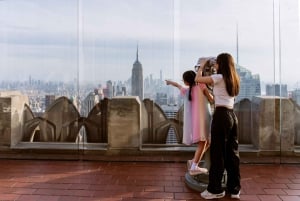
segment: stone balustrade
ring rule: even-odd
[[[92,109],[91,114],[87,117],[80,117],[79,113],[74,108],[71,101],[65,100],[65,98],[59,99],[49,107],[42,117],[35,117],[28,107],[28,97],[23,95],[18,92],[0,92],[0,150],[13,151],[22,150],[22,153],[33,149],[38,150],[70,150],[100,150],[105,154],[133,153],[142,154],[147,150],[155,151],[156,150],[172,152],[173,151],[186,151],[193,152],[195,147],[189,147],[181,144],[182,130],[182,111],[179,112],[176,118],[172,119],[168,119],[164,114],[160,107],[148,98],[141,103],[136,96],[115,97],[109,100],[107,99],[102,101]],[[239,119],[240,145],[250,147],[258,153],[279,154],[295,155],[300,144],[300,129],[299,106],[290,99],[286,98],[259,96],[261,97],[254,97],[252,101],[247,100],[243,100],[235,104],[235,110]],[[168,130],[173,127],[178,140],[178,144],[167,145],[166,141]]]

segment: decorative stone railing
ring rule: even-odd
[[[186,146],[181,143],[182,133],[182,109],[179,110],[177,116],[173,119],[168,119],[159,106],[149,99],[145,99],[142,103],[136,96],[115,97],[111,99],[104,99],[93,108],[87,117],[81,117],[71,101],[64,97],[59,98],[39,117],[35,117],[28,106],[28,97],[16,92],[0,92],[0,149],[11,150],[21,149],[23,150],[40,149],[55,150],[59,149],[66,150],[78,149],[91,150],[99,150],[116,153],[121,152],[142,152],[145,150],[162,150],[164,151],[183,150],[193,151],[195,147],[190,147]],[[294,154],[300,143],[300,129],[299,106],[289,99],[276,97],[254,97],[252,101],[247,100],[243,100],[234,105],[239,121],[240,145],[244,145],[251,148],[257,152],[279,152],[289,154]],[[166,140],[170,127],[174,128],[178,144],[167,145]]]

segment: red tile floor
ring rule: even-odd
[[[188,200],[203,200],[197,192],[188,188],[184,181],[184,177],[186,169],[186,164],[182,162],[129,162],[83,161],[25,160],[10,160],[2,159],[0,162],[0,201],[9,201],[13,200],[20,201],[122,201],[168,201],[175,200],[179,201]],[[241,181],[242,187],[240,200],[263,201],[300,201],[300,165],[284,165],[276,164],[266,165],[241,164]],[[218,200],[232,200],[228,196]]]

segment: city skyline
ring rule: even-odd
[[[121,1],[73,1],[65,0],[61,1],[7,0],[0,1],[0,49],[2,53],[0,57],[1,80],[26,80],[30,76],[35,79],[61,81],[73,81],[78,78],[82,82],[87,81],[104,83],[108,80],[127,80],[131,75],[131,69],[135,59],[136,45],[139,44],[139,57],[143,66],[145,78],[152,73],[157,78],[162,70],[164,78],[180,80],[182,72],[188,69],[192,69],[199,57],[204,56],[214,56],[222,52],[228,52],[232,54],[240,65],[248,69],[254,74],[260,74],[261,82],[268,83],[280,83],[288,84],[291,91],[299,81],[294,69],[300,64],[300,58],[296,55],[299,48],[299,5],[293,0],[283,2],[263,0],[247,1],[232,0],[224,2],[219,0],[209,1],[201,1],[163,0],[158,2],[154,0],[146,1],[131,0]],[[274,9],[274,24],[273,21],[273,7]],[[237,33],[238,37],[238,49],[237,46]]]

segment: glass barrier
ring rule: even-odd
[[[151,141],[149,136],[143,140],[144,145],[159,144],[166,144],[170,146],[182,146],[182,109],[183,101],[177,89],[166,85],[165,80],[172,80],[182,84],[182,73],[187,70],[193,70],[200,57],[214,57],[223,52],[229,52],[234,58],[241,81],[240,95],[236,98],[235,108],[239,119],[240,146],[242,151],[250,153],[249,162],[297,162],[300,148],[299,116],[300,90],[297,68],[300,62],[297,55],[299,47],[299,7],[297,1],[267,0],[191,1],[177,0],[146,1],[134,0],[97,0],[83,1],[57,0],[47,1],[25,0],[1,0],[0,5],[0,91],[1,97],[13,96],[20,93],[24,96],[25,107],[22,116],[25,126],[22,130],[22,142],[33,142],[73,143],[78,149],[85,144],[100,144],[105,148],[108,140],[107,125],[107,108],[110,100],[122,96],[138,96],[146,109],[148,115],[154,113],[158,117],[151,122]],[[154,140],[153,134],[161,136]],[[153,133],[154,126],[159,133]]]

